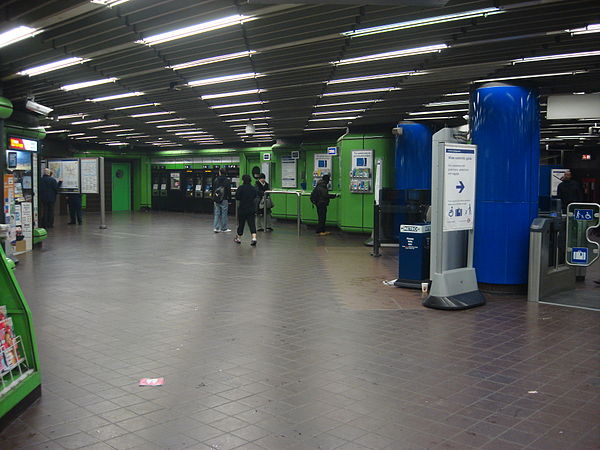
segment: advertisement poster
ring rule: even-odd
[[[281,173],[282,187],[285,188],[297,188],[297,159],[281,157],[281,165],[282,175]]]
[[[443,231],[472,230],[475,208],[476,153],[476,146],[471,145],[447,144],[444,151],[444,204]]]
[[[4,199],[4,206],[5,224],[9,225],[5,248],[7,256],[14,254],[14,248],[16,241],[15,211],[14,194],[14,175],[4,174],[4,193],[3,191]]]
[[[551,196],[558,196],[557,192],[558,186],[562,181],[562,179],[565,174],[565,173],[569,171],[569,169],[552,169],[551,172]]]
[[[175,190],[180,189],[180,173],[170,173],[170,179],[171,183],[170,185],[170,189]]]
[[[99,168],[98,158],[80,158],[81,166],[81,193],[86,194],[99,194],[98,168]]]
[[[33,210],[31,202],[26,202],[21,204],[21,217],[22,233],[25,241],[26,251],[32,250],[33,246]]]

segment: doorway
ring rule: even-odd
[[[113,162],[111,166],[112,196],[112,211],[127,211],[131,210],[131,166],[129,162],[121,162],[117,163]]]

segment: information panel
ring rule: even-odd
[[[445,144],[444,153],[444,175],[443,232],[450,231],[469,230],[473,229],[473,222],[475,207],[476,154],[476,146],[460,144]]]
[[[98,158],[80,158],[81,176],[81,194],[99,194],[99,189],[98,175],[99,165]]]
[[[58,179],[62,178],[63,182],[60,190],[72,190],[78,191],[80,187],[79,172],[79,159],[65,159],[63,160],[48,160],[48,168],[53,172],[53,176]]]
[[[281,158],[282,182],[282,188],[297,188],[297,159],[291,158],[283,157]]]

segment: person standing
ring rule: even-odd
[[[241,236],[243,235],[245,224],[247,223],[250,229],[251,235],[251,245],[256,246],[257,242],[255,218],[256,208],[256,200],[258,196],[257,190],[251,183],[251,177],[246,174],[242,176],[242,186],[238,187],[236,191],[236,200],[239,201],[237,216],[238,216],[238,224],[237,233],[234,241],[237,243],[241,243]]]
[[[260,173],[259,177],[255,184],[258,193],[259,201],[257,214],[258,214],[258,231],[273,231],[272,225],[272,219],[271,212],[273,204],[269,194],[265,194],[266,191],[270,190],[270,186],[268,182],[266,182],[266,177],[264,173]],[[265,212],[265,203],[266,205],[266,215]]]
[[[318,224],[316,230],[316,234],[322,236],[330,234],[331,233],[326,231],[326,224],[327,208],[331,198],[335,198],[336,194],[329,194],[329,190],[328,186],[330,181],[330,176],[326,173],[319,181],[311,194],[311,201],[316,206],[318,218]]]
[[[582,202],[584,199],[583,190],[579,182],[573,179],[572,171],[566,171],[562,179],[563,180],[558,186],[557,191],[557,195],[561,200],[563,213],[566,213],[567,207],[570,203],[575,203]]]
[[[221,168],[219,171],[219,175],[215,180],[212,186],[212,194],[214,205],[214,233],[224,232],[228,232],[232,231],[228,227],[228,208],[231,197],[231,182],[227,176],[225,169]]]
[[[70,217],[70,221],[67,223],[71,225],[77,224],[82,225],[82,198],[80,193],[68,193],[67,196],[67,201]]]
[[[41,226],[46,229],[53,228],[54,218],[54,209],[58,191],[62,184],[62,179],[55,180],[50,169],[44,168],[42,177],[40,181],[40,198],[42,205],[42,217]]]

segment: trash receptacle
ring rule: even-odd
[[[399,243],[399,265],[398,278],[395,283],[396,286],[417,289],[421,289],[421,284],[429,282],[430,266],[430,244],[431,226],[429,223],[413,224],[412,225],[404,224],[400,226]]]

